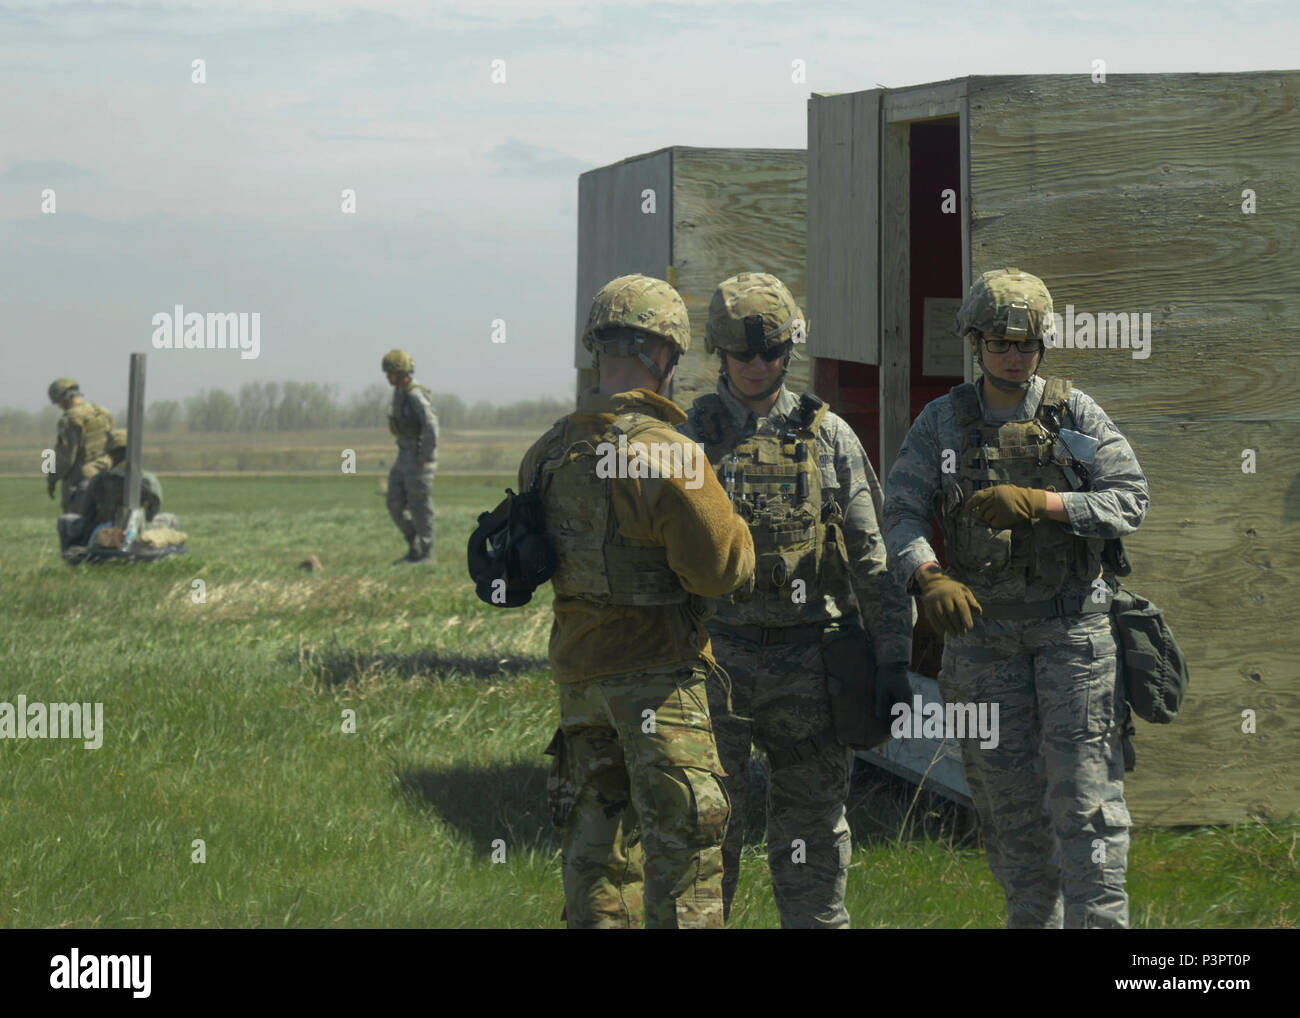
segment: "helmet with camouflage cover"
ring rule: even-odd
[[[408,374],[413,371],[415,364],[413,358],[402,349],[392,349],[384,355],[381,362],[382,371],[386,373]]]
[[[958,334],[963,335],[969,330],[1017,341],[1035,338],[1050,346],[1056,339],[1051,295],[1042,280],[1038,277],[1013,267],[987,271],[974,284],[955,317]]]
[[[49,385],[48,394],[50,402],[56,404],[71,395],[79,395],[79,386],[77,382],[65,377],[57,379]]]
[[[679,293],[667,282],[640,274],[631,274],[611,280],[595,296],[582,337],[583,346],[594,352],[606,351],[617,356],[636,356],[662,383],[680,356],[689,350],[691,330],[687,309]],[[673,352],[668,365],[662,371],[641,347],[647,335],[659,338],[668,344]]]
[[[611,280],[595,296],[582,338],[584,346],[591,351],[595,345],[609,340],[598,334],[623,329],[634,329],[663,339],[679,353],[687,353],[690,345],[690,324],[686,306],[677,291],[665,281],[639,274],[631,274]]]
[[[720,350],[737,353],[764,353],[777,346],[804,342],[807,333],[806,320],[785,284],[769,273],[742,272],[723,281],[713,293],[705,331],[706,350],[710,353]]]
[[[987,271],[974,283],[956,315],[956,331],[961,336],[974,329],[988,338],[1007,339],[1016,342],[1037,339],[1043,344],[1043,350],[1055,344],[1056,334],[1051,294],[1040,278],[1014,267]],[[1014,383],[995,377],[986,369],[983,374],[998,388],[1008,392],[1027,389],[1031,379]],[[977,359],[983,369],[982,349],[976,344]],[[1043,358],[1041,350],[1034,374]]]

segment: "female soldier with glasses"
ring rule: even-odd
[[[947,703],[998,703],[996,745],[981,748],[978,739],[961,739],[965,771],[981,823],[991,868],[1006,893],[1008,927],[1127,927],[1129,902],[1124,888],[1130,819],[1123,795],[1122,694],[1116,691],[1116,646],[1109,617],[1110,589],[1102,575],[1105,542],[1134,532],[1144,517],[1149,498],[1146,480],[1127,440],[1092,399],[1063,380],[1037,376],[1044,351],[1056,338],[1051,296],[1041,279],[1012,267],[985,273],[972,287],[957,316],[958,331],[970,342],[984,375],[927,405],[914,423],[888,476],[883,519],[891,569],[921,603],[945,643],[939,684]],[[927,538],[936,499],[949,567],[943,571]]]

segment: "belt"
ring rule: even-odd
[[[1110,611],[1111,598],[1100,604],[1096,603],[1089,594],[1059,594],[1049,600],[1029,603],[1014,603],[979,602],[983,618],[994,619],[1028,619],[1057,617],[1076,614],[1105,613]]]
[[[823,622],[784,627],[771,627],[756,625],[734,626],[712,621],[709,626],[711,632],[761,645],[788,644],[819,641],[828,623]]]

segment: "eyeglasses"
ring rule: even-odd
[[[789,344],[782,344],[776,347],[762,352],[761,356],[765,362],[772,363],[785,356],[789,351]],[[750,363],[756,355],[752,352],[738,353],[726,350],[727,357],[741,363]]]
[[[1036,339],[1014,342],[1001,338],[1001,339],[982,337],[986,348],[990,353],[1005,354],[1013,344],[1021,354],[1032,354],[1040,352],[1043,348],[1042,342]]]

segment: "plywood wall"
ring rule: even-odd
[[[1135,570],[1128,584],[1161,605],[1192,665],[1192,685],[1184,716],[1167,729],[1139,724],[1139,767],[1128,786],[1136,821],[1169,824],[1239,820],[1254,815],[1280,817],[1300,807],[1300,581],[1300,212],[1295,168],[1300,165],[1300,72],[1201,75],[1112,75],[1101,85],[1082,75],[969,79],[971,274],[1011,264],[1045,278],[1059,311],[1151,314],[1151,356],[1134,359],[1132,349],[1057,349],[1047,354],[1044,371],[1069,377],[1101,404],[1131,442],[1151,484],[1152,504],[1142,528],[1128,543]],[[1255,710],[1256,733],[1244,734],[1242,710]],[[1245,189],[1255,192],[1256,213],[1242,213]]]
[[[880,106],[883,89],[840,95],[813,95],[808,102],[809,243],[808,251],[810,335],[808,344],[814,356],[872,364],[879,363],[880,335],[879,291],[880,171]]]
[[[692,321],[692,349],[679,365],[673,398],[685,408],[698,396],[716,389],[718,356],[705,353],[704,328],[711,295],[722,280],[741,271],[764,271],[781,278],[801,307],[807,310],[805,275],[806,153],[801,149],[723,149],[679,147],[673,149],[673,261],[677,287],[687,305]],[[792,361],[786,384],[799,393],[808,388],[810,362],[803,350],[803,359]]]
[[[579,178],[578,224],[578,253],[574,351],[574,364],[579,370],[577,391],[595,384],[591,357],[579,341],[595,295],[605,283],[623,274],[640,273],[663,279],[672,258],[672,150],[664,149],[582,174]],[[642,212],[647,188],[655,192],[655,213]]]

